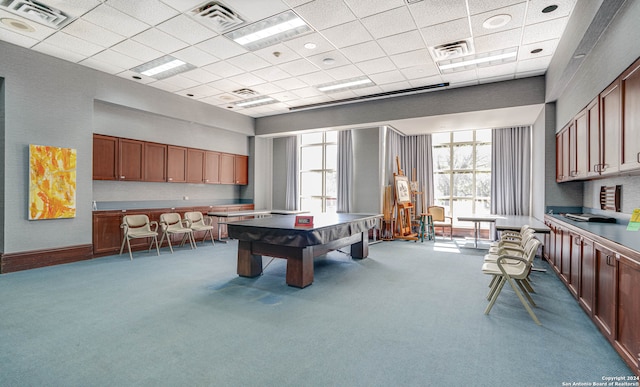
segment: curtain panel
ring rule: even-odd
[[[522,126],[513,128],[493,129],[492,134],[492,157],[491,166],[492,170],[491,189],[491,213],[499,215],[522,215],[526,216],[530,215],[531,199],[531,126]]]
[[[352,189],[353,181],[353,155],[352,134],[352,130],[346,130],[338,132],[337,153],[337,212],[349,213],[353,207]]]
[[[286,210],[299,210],[298,178],[299,176],[298,149],[298,136],[291,136],[286,138],[286,165],[287,165],[285,202]]]

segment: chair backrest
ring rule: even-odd
[[[534,238],[530,238],[526,243],[524,247],[525,256],[524,254],[524,256],[527,261],[528,265],[532,264],[539,246],[540,246],[541,242],[538,239]]]
[[[166,227],[169,229],[182,228],[182,219],[179,213],[165,213],[160,215],[160,220],[164,227]]]
[[[200,212],[186,212],[184,215],[185,219],[189,220],[190,221],[192,225],[201,225],[203,226],[207,224],[205,224],[203,214]]]
[[[435,221],[445,221],[445,212],[444,207],[438,206],[432,206],[428,207],[427,212],[432,216],[432,220]]]
[[[125,215],[123,218],[123,222],[128,228],[133,229],[143,228],[150,231],[150,224],[148,216],[143,214],[139,214],[137,215]]]

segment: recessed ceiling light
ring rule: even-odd
[[[304,48],[311,50],[315,49],[318,46],[314,43],[310,42],[304,44]]]
[[[326,92],[341,91],[347,89],[352,89],[370,86],[374,85],[374,82],[370,79],[366,77],[360,77],[351,79],[338,81],[320,85],[316,86],[319,91]]]
[[[131,77],[134,79],[139,80],[143,79],[142,78],[142,77],[135,75]]]
[[[10,18],[2,18],[0,21],[3,24],[15,30],[22,32],[33,32],[36,30],[32,26],[22,21],[16,19]]]
[[[324,64],[329,65],[335,64],[335,59],[331,58],[324,58],[323,61]]]
[[[533,50],[529,53],[535,54],[539,53],[543,51],[543,49],[539,48]]]
[[[483,27],[486,29],[496,29],[504,26],[510,22],[512,18],[511,15],[507,14],[500,14],[491,17],[487,19],[483,22]]]
[[[194,94],[190,93],[185,94],[190,97],[194,97]]]
[[[554,11],[559,7],[556,5],[552,5],[545,7],[542,11],[542,13],[549,13]]]
[[[509,48],[507,49],[468,56],[461,58],[438,62],[439,69],[443,73],[447,73],[459,69],[463,70],[468,66],[474,66],[474,68],[480,66],[487,66],[508,63],[516,60],[517,54],[517,48]]]
[[[157,79],[162,79],[167,78],[182,72],[190,70],[195,68],[195,66],[168,55],[156,59],[138,66],[131,69],[133,72]]]
[[[224,34],[224,36],[234,41],[247,49],[252,51],[269,46],[307,32],[312,30],[297,14],[290,10],[255,23],[246,26]]]

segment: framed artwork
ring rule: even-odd
[[[74,218],[76,213],[76,149],[37,145],[29,144],[29,151],[29,220]]]
[[[398,204],[411,203],[410,190],[409,182],[407,176],[395,176],[396,200]]]

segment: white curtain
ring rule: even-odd
[[[492,167],[491,194],[491,213],[499,215],[522,215],[526,216],[530,215],[531,193],[531,126],[522,126],[512,128],[496,129],[492,130]]]
[[[286,155],[287,175],[285,205],[287,210],[298,210],[299,201],[298,198],[298,178],[299,174],[298,161],[298,149],[297,136],[291,136],[286,138]]]
[[[350,213],[353,206],[352,204],[353,164],[353,155],[352,134],[352,130],[346,130],[338,132],[337,153],[337,212]]]

